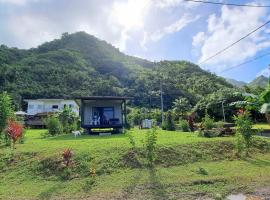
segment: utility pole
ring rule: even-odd
[[[162,125],[164,122],[164,111],[163,98],[163,94],[162,81],[160,83],[160,92],[161,106],[162,121]]]
[[[224,108],[224,102],[225,100],[222,101],[222,105],[223,119],[225,123],[226,121]]]

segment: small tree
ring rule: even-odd
[[[191,106],[187,98],[183,98],[181,97],[177,99],[173,102],[173,109],[174,113],[178,116],[183,117],[183,115],[191,109]]]
[[[14,150],[16,141],[22,137],[23,133],[23,126],[19,123],[15,121],[11,120],[8,120],[8,124],[6,129],[6,133],[8,137],[9,137],[12,142],[12,146],[11,144],[13,150]]]
[[[241,135],[243,139],[244,145],[245,146],[237,149],[242,149],[244,148],[246,152],[246,156],[249,156],[249,153],[252,142],[252,138],[254,134],[254,130],[252,130],[252,122],[250,118],[250,113],[247,111],[240,109],[237,116],[234,116],[235,122],[237,126],[236,125],[236,129],[237,133]],[[238,144],[236,145],[242,145],[238,142],[242,140],[238,137],[240,137],[238,134],[237,142]]]
[[[152,129],[147,132],[146,137],[145,145],[146,147],[146,156],[148,163],[149,166],[152,167],[153,167],[155,159],[156,159],[156,152],[157,136],[157,128],[155,125]]]
[[[9,95],[5,92],[4,92],[0,94],[0,136],[5,129],[7,125],[8,121],[8,119],[13,118],[14,118],[14,110],[13,108],[11,99]]]
[[[166,121],[166,130],[172,131],[175,130],[175,129],[173,118],[172,113],[170,110],[167,112]]]

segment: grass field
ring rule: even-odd
[[[233,149],[233,137],[215,138],[206,138],[198,137],[196,133],[158,131],[158,144],[156,164],[154,168],[138,167],[133,156],[127,135],[123,134],[102,137],[85,135],[75,138],[71,135],[64,135],[47,138],[42,136],[46,130],[27,130],[24,144],[16,144],[14,160],[10,161],[9,155],[10,149],[4,146],[0,146],[0,199],[195,199],[201,197],[219,198],[233,192],[248,192],[268,185],[270,181],[270,144],[269,139],[257,139],[251,158],[240,160],[235,157]],[[71,171],[66,171],[61,164],[61,152],[67,148],[71,148],[74,152],[74,162]],[[129,133],[134,136],[138,149],[144,150],[142,141],[146,134],[145,130],[132,129]],[[92,168],[96,169],[96,176],[91,176],[89,172]],[[66,174],[73,175],[67,179]]]

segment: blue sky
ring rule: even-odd
[[[22,48],[28,48],[35,47],[44,42],[59,38],[63,32],[85,31],[112,44],[127,54],[145,58],[153,61],[166,60],[188,60],[195,63],[199,63],[270,19],[269,9],[263,8],[252,8],[223,6],[195,3],[189,3],[182,0],[70,0],[0,0],[0,44]],[[239,43],[224,53],[200,65],[203,68],[219,75],[248,82],[260,74],[269,75],[268,66],[270,62],[270,56],[228,71],[222,72],[230,67],[252,59],[257,56],[270,52],[270,24],[264,28]],[[223,2],[250,4],[270,4],[268,0],[245,1],[241,0],[224,0]]]

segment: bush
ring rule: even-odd
[[[78,123],[79,119],[73,111],[69,107],[65,107],[63,111],[59,114],[58,118],[62,125],[63,129],[63,133],[69,134],[70,133],[78,129]]]
[[[223,121],[219,121],[215,123],[215,127],[218,128],[223,128],[225,123]]]
[[[46,124],[48,131],[48,133],[52,136],[59,134],[62,134],[63,132],[63,128],[61,122],[59,120],[57,115],[53,115],[49,117],[46,120]]]
[[[255,132],[256,131],[252,130],[252,126],[253,124],[250,117],[250,113],[248,111],[240,110],[239,109],[238,115],[234,117],[236,125],[236,130],[238,135],[236,145],[237,146],[237,150],[242,149],[244,148],[246,152],[246,156],[250,155],[249,154],[249,151],[252,143],[252,139]],[[240,148],[239,145],[243,145],[240,143],[241,141],[238,137],[242,137],[243,138],[244,146]],[[237,152],[241,154],[243,152]]]
[[[180,120],[179,125],[179,127],[182,131],[187,132],[189,131],[189,125],[187,121],[188,120]]]
[[[11,99],[9,95],[5,92],[4,92],[0,94],[0,136],[3,136],[2,133],[6,127],[8,122],[8,119],[13,119],[14,117],[14,110],[13,108]]]
[[[203,120],[203,128],[207,130],[209,130],[213,128],[214,128],[214,120],[211,118],[210,117],[206,112],[204,119]]]

